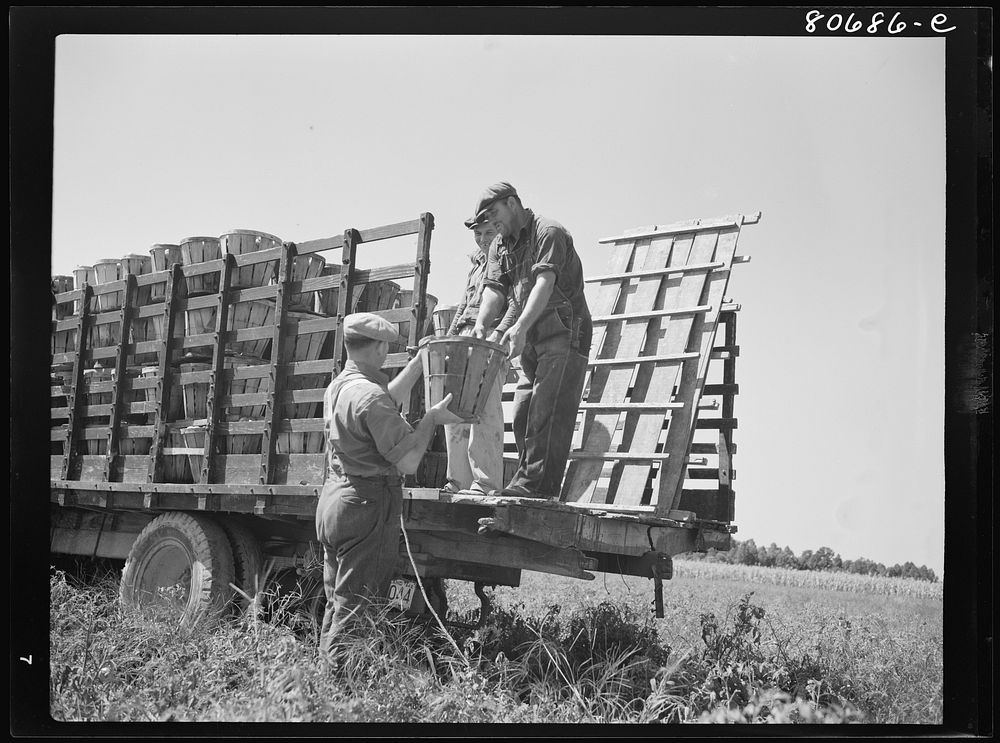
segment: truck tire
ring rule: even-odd
[[[170,512],[159,515],[147,524],[135,539],[125,563],[120,584],[120,598],[125,605],[137,607],[153,606],[179,616],[182,622],[191,621],[205,613],[213,613],[222,609],[231,601],[233,592],[230,584],[235,580],[232,548],[222,528],[205,515]],[[178,587],[173,590],[160,590]]]
[[[262,553],[258,540],[251,530],[241,523],[226,520],[220,523],[228,538],[234,558],[234,584],[252,600],[264,589],[263,582],[265,578]],[[234,592],[234,603],[241,611],[245,611],[249,605],[249,601],[238,592]]]

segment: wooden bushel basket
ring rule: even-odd
[[[53,330],[51,349],[53,355],[72,352],[77,349],[77,329]]]
[[[493,384],[507,357],[505,349],[497,343],[465,336],[449,336],[441,338],[430,338],[422,344],[426,405],[429,409],[450,393],[452,397],[448,409],[468,423],[478,422]]]
[[[400,292],[400,286],[393,281],[385,280],[360,285],[355,287],[354,304],[353,312],[373,312],[392,308]]]
[[[230,454],[257,454],[261,453],[262,434],[230,434],[225,437],[225,451]],[[233,379],[229,386],[229,395],[267,393],[270,389],[270,378],[266,376],[244,379]],[[252,420],[263,420],[266,410],[266,404],[249,406],[232,406],[227,408],[225,419],[229,422]],[[227,369],[237,369],[249,366],[257,366],[268,363],[260,358],[227,355],[224,361]]]
[[[66,385],[64,375],[61,373],[50,372],[50,406],[52,410],[51,423],[54,426],[60,425],[64,423],[68,420],[68,413],[65,409],[68,401],[66,395],[70,388]],[[63,412],[56,414],[55,409],[62,409]]]
[[[426,315],[423,329],[419,329],[416,335],[418,341],[433,332],[433,324],[432,317],[438,301],[434,295],[426,294],[425,299]],[[390,344],[390,353],[403,352],[409,344],[410,328],[410,322],[402,322],[397,324],[397,331],[400,336],[400,341]],[[413,306],[413,290],[400,290],[392,308],[405,308]]]
[[[239,255],[281,247],[282,243],[281,239],[273,235],[266,233],[249,230],[233,230],[220,236],[220,242],[225,252],[232,255]],[[265,286],[273,283],[279,262],[277,259],[238,268],[233,274],[231,280],[233,288],[247,288]]]
[[[85,405],[109,405],[112,401],[112,391],[91,391],[95,385],[114,381],[114,375],[112,371],[97,367],[96,368],[84,370],[83,392]],[[92,455],[104,455],[107,450],[107,438],[89,439],[80,437],[79,448],[81,454]],[[106,427],[111,419],[106,415],[85,416],[82,422],[84,428],[98,426]]]
[[[438,305],[438,298],[430,294],[425,294],[425,305],[426,311],[424,328],[420,329],[418,333],[418,340],[423,337],[434,333],[433,315]]]
[[[94,322],[90,329],[90,343],[92,347],[103,348],[115,346],[119,344],[121,337],[121,323],[116,321],[98,323]]]
[[[169,454],[163,453],[162,460],[164,482],[177,483],[192,483],[193,479],[188,456],[184,454]],[[181,430],[169,430],[165,438],[165,449],[182,449],[186,448],[185,438]]]
[[[120,261],[120,277],[123,279],[130,274],[136,276],[151,273],[152,269],[152,262],[149,256],[134,254],[130,254],[123,257]],[[151,286],[142,286],[137,288],[136,302],[136,306],[145,306],[151,302]]]
[[[222,251],[219,239],[215,237],[197,236],[186,238],[180,242],[181,262],[186,266],[216,260],[222,258]],[[219,287],[219,272],[211,272],[202,275],[186,277],[186,284],[189,295],[194,295],[217,292]]]
[[[157,244],[150,247],[151,272],[155,273],[166,271],[175,263],[179,264],[183,263],[182,253],[179,245],[171,244]],[[162,302],[165,298],[166,282],[150,285],[150,302]]]
[[[157,341],[161,339],[163,323],[163,315],[157,315],[152,317],[141,318],[137,317],[133,319],[130,325],[130,334],[131,342]],[[137,354],[132,362],[140,366],[157,363],[159,353],[153,352],[144,354]]]
[[[321,353],[330,331],[304,333],[298,330],[298,323],[322,317],[316,313],[289,311],[289,319],[294,322],[297,334],[289,338],[291,349],[291,362],[314,361],[321,358]],[[283,432],[277,434],[276,445],[278,453],[321,453],[323,449],[323,432]],[[291,419],[306,418],[317,418],[321,413],[321,402],[285,404],[282,411],[283,416]],[[288,376],[288,390],[298,390],[324,388],[328,375],[318,374],[306,374]]]
[[[165,421],[175,421],[181,419],[183,414],[183,403],[175,375],[172,389],[164,392],[164,406],[162,412]],[[142,367],[141,374],[142,378],[157,378],[159,373],[159,366]],[[145,390],[145,402],[155,402],[157,398],[157,388],[150,387]],[[150,414],[150,419],[154,416]]]
[[[231,304],[229,320],[229,330],[235,330],[262,327],[274,327],[275,305],[273,300],[252,300]],[[271,342],[271,337],[248,341],[230,341],[227,345],[226,352],[232,354],[260,358],[264,358],[268,353]]]
[[[184,428],[180,431],[185,447],[191,450],[197,449],[203,452],[205,444],[205,440],[207,432],[207,426],[199,425]],[[199,482],[201,471],[204,455],[200,453],[194,453],[190,452],[186,455],[192,482]]]
[[[50,428],[57,428],[64,425],[68,422],[67,399],[66,395],[70,388],[65,385],[64,375],[57,373],[50,373]],[[50,444],[50,455],[62,455],[64,450],[65,440],[52,440]]]
[[[279,432],[276,438],[276,451],[283,454],[296,453],[323,453],[323,432]],[[311,402],[309,403],[292,403],[284,405],[282,412],[284,417],[291,419],[308,419],[322,417],[322,402]],[[325,383],[328,375],[307,374],[289,377],[288,390],[325,389]]]
[[[51,286],[53,294],[61,294],[67,292],[72,291],[74,287],[74,281],[73,276],[57,275],[52,277]],[[53,320],[61,320],[73,314],[73,307],[68,303],[63,303],[53,305]]]
[[[121,267],[119,259],[103,259],[96,262],[93,267],[94,271],[94,284],[101,285],[112,283],[121,280]],[[97,296],[97,311],[104,312],[120,309],[122,304],[122,292],[111,292]]]
[[[142,412],[131,412],[131,404],[147,402],[145,390],[135,388],[133,383],[142,376],[142,368],[137,366],[128,366],[125,371],[128,382],[118,385],[122,397],[123,406],[121,422],[132,425],[146,425],[152,421],[148,413]],[[127,452],[122,449],[120,453],[146,453],[144,452]]]
[[[334,316],[338,314],[338,309],[339,287],[335,287],[315,292],[315,300],[314,308],[316,312],[328,316]],[[321,276],[328,276],[339,275],[339,267],[329,265],[325,265],[321,272]]]
[[[185,336],[192,336],[215,332],[216,326],[216,307],[211,306],[198,309],[185,311]],[[183,353],[198,356],[208,356],[212,354],[213,350],[212,346],[187,347]]]
[[[181,382],[184,417],[185,420],[192,420],[205,419],[207,415],[207,400],[210,384],[206,382]],[[179,365],[179,373],[183,374],[197,372],[208,371],[212,369],[212,364],[201,362],[184,362]]]
[[[73,270],[74,284],[74,288],[82,288],[85,284],[94,285],[96,281],[96,275],[93,266],[78,266]],[[80,299],[74,302],[73,314],[77,315],[81,314]],[[96,298],[92,297],[90,311],[96,311]]]
[[[457,312],[457,306],[443,306],[437,308],[433,311],[432,316],[434,334],[437,338],[446,336]]]
[[[127,437],[123,437],[119,439],[119,453],[123,455],[145,455],[149,454],[151,447],[151,439],[147,437],[137,437],[133,438]]]
[[[320,277],[323,273],[326,265],[325,257],[317,254],[296,255],[292,262],[291,280],[296,282]],[[314,296],[315,292],[305,292],[296,294],[290,294],[288,298],[288,308],[298,310],[312,311],[316,303]]]

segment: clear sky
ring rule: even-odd
[[[944,527],[944,224],[945,164],[944,41],[938,38],[375,36],[161,36],[65,35],[56,41],[52,272],[60,275],[98,259],[147,252],[151,245],[242,228],[300,241],[434,214],[429,291],[446,303],[457,300],[473,243],[462,223],[486,184],[511,180],[527,205],[571,230],[589,276],[605,272],[608,251],[597,240],[637,226],[762,211],[761,223],[743,228],[737,253],[753,258],[733,271],[727,295],[740,304],[735,480],[737,537],[802,550],[828,546],[846,559],[864,556],[888,564],[910,560],[942,574]],[[375,255],[362,266],[393,262]]]

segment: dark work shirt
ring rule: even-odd
[[[575,317],[590,319],[589,310],[584,293],[583,268],[569,232],[558,222],[533,213],[527,208],[528,221],[516,236],[505,238],[498,235],[490,247],[486,277],[483,283],[501,292],[508,300],[508,310],[498,325],[497,330],[504,331],[518,319],[540,272],[552,271],[556,276],[555,286],[546,308],[547,312],[560,305],[567,303],[571,306]]]

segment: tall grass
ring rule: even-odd
[[[849,620],[832,622],[806,640],[748,594],[714,611],[695,611],[698,638],[690,643],[627,601],[613,600],[545,607],[500,602],[484,628],[449,626],[452,638],[445,638],[435,624],[410,622],[387,610],[366,615],[366,625],[334,663],[318,653],[314,620],[294,611],[294,596],[256,596],[251,610],[235,618],[204,618],[187,625],[119,606],[113,575],[90,586],[78,586],[55,570],[50,583],[50,708],[54,719],[139,721],[482,722],[940,722],[940,690],[928,692],[940,674],[939,648],[918,659],[905,641],[894,641],[887,628]]]

